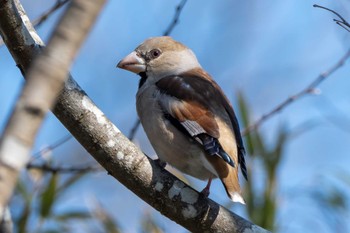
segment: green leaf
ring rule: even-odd
[[[91,216],[88,212],[82,211],[73,211],[62,214],[56,215],[55,216],[54,218],[59,221],[65,221],[73,219],[86,219],[91,218]]]
[[[240,91],[238,94],[238,104],[240,116],[240,118],[243,124],[242,125],[244,129],[248,127],[250,125],[249,114],[250,116],[249,109],[248,104],[247,104],[243,95]],[[251,132],[245,135],[245,143],[248,154],[253,155],[254,153],[254,148],[252,140],[252,133],[254,132]]]
[[[288,141],[289,137],[289,134],[285,127],[280,127],[273,149],[269,150],[264,157],[264,164],[268,175],[268,179],[273,179],[276,175],[276,170],[279,165],[280,161],[283,156],[284,150]]]
[[[16,224],[18,228],[18,233],[26,233],[27,231],[26,229],[27,223],[29,219],[31,212],[31,207],[30,209],[31,203],[26,201],[25,206],[20,216],[16,222],[17,222]]]
[[[143,217],[141,224],[142,227],[141,232],[144,233],[163,233],[164,231],[159,225],[150,213],[146,212],[144,216]]]
[[[94,214],[96,217],[101,223],[104,229],[104,232],[111,233],[119,233],[123,232],[120,227],[119,223],[114,219],[113,218],[100,204],[98,206],[97,204],[96,210]]]
[[[49,230],[44,230],[43,233],[62,233],[62,231],[61,230],[51,229],[47,229]]]
[[[19,193],[26,202],[27,202],[31,201],[32,197],[32,193],[28,192],[26,185],[23,181],[24,180],[19,179],[19,181],[18,181],[16,189],[17,193]]]
[[[248,105],[245,100],[245,98],[241,92],[239,92],[237,96],[238,101],[238,105],[240,114],[240,117],[242,121],[244,127],[246,127],[250,124],[249,119],[249,114]]]
[[[19,178],[16,189],[15,193],[20,195],[19,196],[23,199],[24,205],[24,206],[21,213],[20,213],[18,219],[14,218],[14,220],[18,230],[17,232],[20,233],[26,233],[27,224],[31,214],[32,209],[31,208],[33,196],[32,192],[28,192],[26,185],[21,178],[20,180]]]
[[[322,190],[317,190],[312,193],[313,198],[318,204],[324,208],[328,208],[328,212],[330,212],[330,210],[336,211],[337,210],[346,210],[346,197],[343,193],[343,192],[339,190],[335,187],[331,187],[332,189],[333,190],[327,192]]]
[[[83,173],[78,173],[74,174],[71,176],[61,185],[57,189],[56,195],[60,195],[74,184],[78,181],[85,175],[88,173],[86,172],[81,172]]]
[[[345,185],[350,187],[350,173],[346,171],[339,171],[335,174],[337,178],[345,184]]]
[[[46,188],[43,192],[41,196],[40,209],[40,214],[41,218],[48,218],[51,213],[52,207],[56,199],[56,190],[57,186],[58,174],[54,173],[53,173]]]
[[[285,127],[281,127],[278,133],[276,144],[275,151],[274,151],[278,156],[279,157],[275,159],[279,159],[283,153],[284,151],[284,149],[289,138],[289,134]]]

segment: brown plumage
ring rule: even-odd
[[[244,156],[244,149],[237,120],[232,107],[225,95],[215,81],[201,67],[192,51],[185,46],[169,37],[149,38],[119,63],[118,67],[137,73],[142,77],[137,97],[137,108],[140,119],[145,131],[159,158],[185,173],[201,179],[220,178],[229,197],[234,201],[244,203],[241,193],[238,178],[238,166],[240,165],[245,178],[247,178]]]

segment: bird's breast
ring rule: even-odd
[[[216,176],[215,171],[211,166],[205,157],[203,149],[192,139],[178,130],[172,123],[165,118],[165,114],[159,103],[160,98],[162,98],[162,94],[158,90],[156,86],[150,86],[147,88],[140,89],[137,95],[137,111],[142,125],[146,134],[158,156],[162,160],[168,163],[179,170],[185,173],[200,179],[207,179],[210,177]]]

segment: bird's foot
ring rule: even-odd
[[[205,197],[207,198],[209,196],[210,192],[211,191],[207,188],[205,188],[199,193],[201,194]]]
[[[204,197],[208,197],[210,193],[210,189],[212,178],[209,178],[208,182],[205,188],[200,192]]]
[[[152,160],[160,166],[160,167],[164,169],[166,167],[167,163],[163,161],[162,161],[159,159],[154,159],[156,160]]]

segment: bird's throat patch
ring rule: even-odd
[[[146,81],[148,77],[147,76],[146,72],[142,72],[140,73],[139,74],[139,75],[141,78],[139,82],[139,90],[141,88]]]

